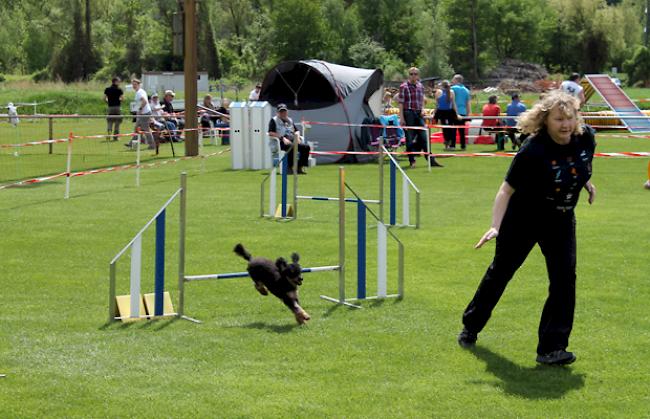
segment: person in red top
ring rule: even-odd
[[[504,150],[504,135],[502,131],[499,127],[501,124],[499,119],[492,118],[488,118],[483,120],[482,126],[489,132],[494,132],[496,136],[497,151],[501,151]],[[488,117],[498,117],[501,113],[501,109],[497,103],[497,95],[493,95],[489,97],[488,102],[483,108],[482,115]]]

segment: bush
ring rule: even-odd
[[[5,82],[6,80],[5,76],[4,75],[0,73],[0,82]]]
[[[627,73],[629,78],[629,84],[636,86],[641,84],[644,88],[650,86],[650,50],[643,46],[639,46],[635,51],[632,57],[624,63],[624,69]]]
[[[32,80],[37,83],[42,82],[49,81],[51,80],[51,76],[50,71],[48,67],[45,68],[36,72],[32,74]]]

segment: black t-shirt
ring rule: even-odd
[[[115,85],[111,85],[105,89],[104,93],[108,100],[108,106],[120,106],[121,104],[120,97],[124,96],[123,95],[123,91],[119,87]]]
[[[579,135],[573,135],[569,144],[563,145],[555,143],[544,129],[526,141],[513,160],[505,179],[514,190],[509,205],[516,209],[528,212],[553,211],[570,211],[575,208],[581,190],[592,175],[592,162],[595,149],[595,132],[591,127],[585,126],[583,134]]]
[[[174,109],[171,101],[169,102],[163,100],[159,103],[162,105],[162,110],[167,113],[173,114],[174,113]]]
[[[221,106],[215,110],[220,113],[225,115],[229,115],[229,110],[226,108],[222,106]],[[218,115],[217,114],[216,119],[226,123],[229,121],[226,119],[221,117],[221,116]]]

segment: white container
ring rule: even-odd
[[[246,102],[233,102],[230,106],[230,141],[232,161],[232,170],[240,170],[250,168],[250,144],[248,111]]]
[[[248,102],[249,116],[249,135],[251,147],[251,169],[256,170],[269,169],[273,166],[272,157],[267,133],[268,129],[268,124],[272,117],[272,107],[268,102],[263,101]]]

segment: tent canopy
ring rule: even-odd
[[[365,85],[364,102],[368,101],[369,97],[383,85],[383,72],[378,69],[363,69],[339,65],[317,60],[304,60],[300,61],[289,61],[281,63],[267,73],[261,88],[260,99],[274,104],[285,103],[289,109],[300,110],[316,109],[331,106],[344,100],[352,93]]]
[[[312,124],[310,128],[302,127],[306,139],[313,144],[317,151],[364,151],[368,148],[359,126],[366,118],[377,117],[381,112],[383,87],[383,72],[378,69],[364,69],[348,67],[316,60],[305,60],[283,62],[268,72],[263,82],[260,94],[260,100],[268,102],[275,106],[282,102],[291,110],[290,117],[296,122],[301,120],[321,123]],[[319,163],[331,163],[344,160],[346,156],[332,155],[319,155],[317,159]],[[359,157],[351,156],[352,161],[363,161],[372,157]]]

